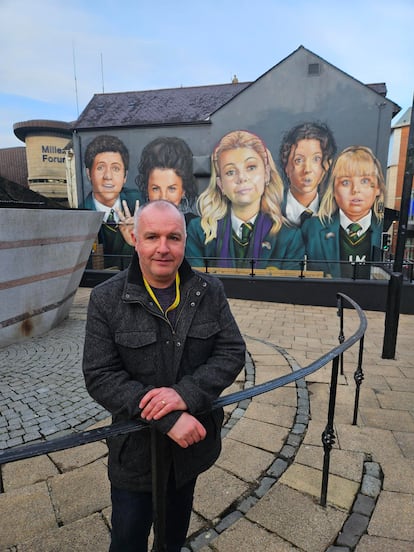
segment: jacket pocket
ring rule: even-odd
[[[115,342],[123,362],[124,368],[135,378],[140,378],[147,375],[153,375],[156,369],[156,365],[158,361],[157,342],[157,333],[153,330],[146,330],[142,331],[136,330],[131,331],[115,331]]]
[[[152,344],[156,342],[156,332],[151,330],[147,330],[143,331],[134,330],[132,331],[115,331],[115,342],[121,346],[135,349],[147,346]]]
[[[140,432],[108,438],[107,441],[110,453],[109,458],[112,470],[116,473],[133,474],[137,476],[142,476],[151,472],[151,456],[149,435],[147,429]]]
[[[207,322],[192,325],[189,330],[186,341],[186,365],[193,367],[196,367],[206,362],[208,358],[209,358],[214,347],[216,337],[221,329],[219,324],[216,320],[206,321]]]

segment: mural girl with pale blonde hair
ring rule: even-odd
[[[364,146],[351,146],[342,151],[338,156],[333,166],[327,189],[321,203],[317,216],[307,220],[302,227],[308,261],[308,268],[312,270],[322,270],[333,277],[353,277],[353,263],[359,264],[357,277],[370,278],[370,266],[363,263],[371,261],[379,260],[382,228],[385,184],[381,165],[371,150]]]
[[[225,135],[214,149],[211,158],[211,175],[210,182],[206,190],[200,194],[198,201],[199,218],[192,220],[188,228],[186,255],[193,266],[203,266],[207,259],[209,266],[234,267],[250,266],[249,260],[254,259],[256,269],[271,266],[282,268],[299,268],[299,262],[303,257],[304,249],[301,235],[299,231],[286,225],[282,215],[280,206],[283,196],[283,185],[270,153],[261,139],[250,131],[236,130]]]

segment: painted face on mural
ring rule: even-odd
[[[335,179],[334,190],[334,196],[337,204],[349,219],[353,221],[358,221],[369,213],[375,201],[376,197],[380,195],[380,189],[377,176],[373,175],[356,175],[352,176],[340,176]]]
[[[323,154],[319,140],[313,139],[302,139],[296,144],[292,146],[285,170],[290,182],[290,189],[294,197],[304,206],[308,206],[316,196],[318,187],[325,173],[323,165]]]
[[[120,153],[116,152],[104,152],[96,155],[91,168],[86,170],[87,175],[91,182],[94,196],[99,202],[111,208],[117,199],[126,181],[127,173]]]
[[[264,162],[258,153],[254,150],[250,148],[238,148],[224,151],[219,155],[218,164],[220,177],[216,180],[223,193],[229,200],[236,215],[242,211],[249,213],[249,218],[259,211],[261,199],[265,189],[266,173]],[[241,216],[245,220],[249,220],[245,216]]]
[[[162,169],[156,168],[151,171],[148,180],[148,195],[149,201],[151,201],[163,199],[171,202],[178,206],[180,203],[184,195],[183,184],[182,178],[172,169]]]

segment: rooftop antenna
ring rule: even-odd
[[[79,118],[79,111],[78,94],[77,83],[76,68],[75,51],[74,42],[72,42],[73,60],[74,77],[75,87],[76,102],[77,110],[77,115]]]
[[[101,70],[102,88],[102,93],[104,93],[104,78],[103,61],[103,55],[101,52],[100,56],[101,60]]]

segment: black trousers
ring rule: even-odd
[[[112,532],[109,552],[148,552],[148,538],[153,520],[152,511],[152,494],[148,492],[133,492],[111,486],[112,510]],[[168,552],[180,552],[186,538],[190,520],[196,479],[191,481],[181,488],[176,489],[174,477],[171,469],[167,487],[166,502],[166,543]]]

